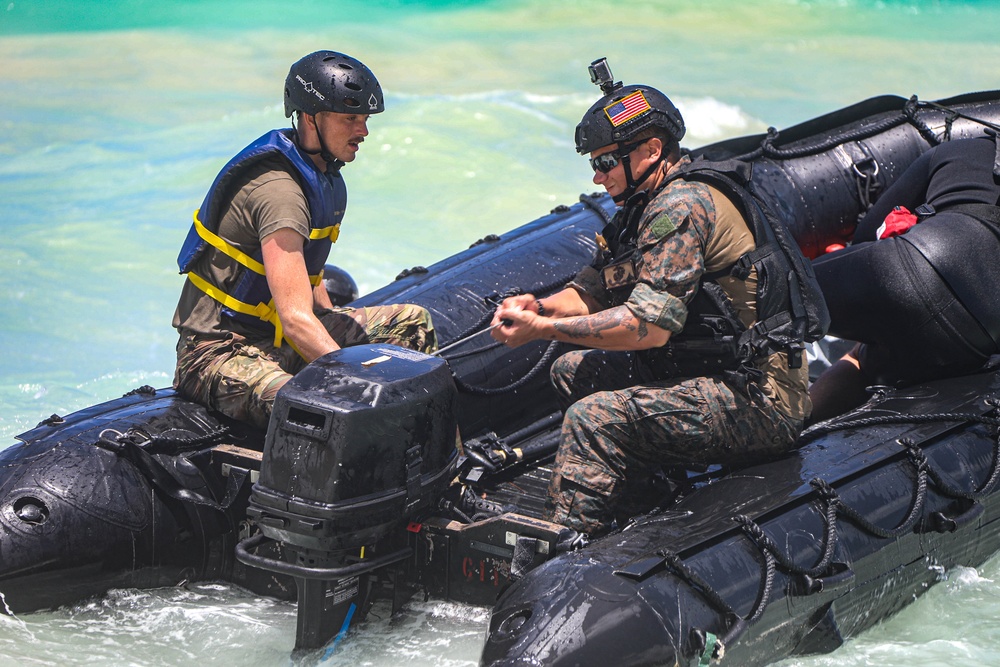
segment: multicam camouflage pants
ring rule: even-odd
[[[653,509],[661,499],[655,474],[663,467],[699,463],[734,463],[777,455],[791,449],[802,425],[780,414],[765,396],[755,401],[713,377],[653,380],[633,353],[588,350],[571,352],[558,358],[551,371],[553,383],[568,407],[563,423],[561,443],[557,454],[546,507],[547,519],[593,536],[607,532],[613,521]]]
[[[183,335],[178,344],[174,385],[179,393],[237,420],[248,422],[260,428],[266,428],[277,392],[291,377],[305,366],[304,360],[287,344],[275,348],[272,338],[251,340],[232,332],[225,338]],[[436,337],[430,314],[420,306],[401,304],[360,308],[337,308],[316,313],[335,341],[342,347],[367,343],[388,343],[428,353],[437,349]]]

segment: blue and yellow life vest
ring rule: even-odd
[[[225,191],[235,178],[259,160],[278,154],[283,155],[294,169],[303,188],[310,212],[310,236],[304,247],[305,262],[312,285],[318,285],[333,242],[337,239],[347,200],[346,186],[339,172],[327,175],[318,171],[308,156],[302,154],[291,139],[292,130],[275,130],[264,135],[242,150],[218,174],[199,209],[195,211],[192,226],[178,256],[178,267],[195,286],[223,305],[222,313],[254,327],[268,322],[275,330],[275,346],[280,346],[283,338],[282,327],[266,280],[260,247],[251,255],[243,252],[217,234],[223,206],[228,203]],[[196,261],[209,248],[227,255],[244,267],[230,293],[191,270]]]

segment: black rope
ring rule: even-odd
[[[875,177],[878,165],[875,164],[870,173],[867,171],[862,171],[855,166],[854,172],[857,191],[857,199],[862,205],[863,212],[859,214],[859,221],[873,205],[872,194],[877,188],[875,181]]]
[[[477,387],[468,384],[456,376],[455,380],[459,388],[470,393],[482,395],[494,395],[515,390],[528,382],[546,367],[556,348],[557,343],[551,343],[541,358],[526,376],[506,387],[494,388]],[[611,216],[601,203],[604,195],[592,194],[594,195],[581,194],[579,200],[584,206],[599,216],[606,225],[610,222]],[[486,312],[479,320],[441,346],[445,347],[455,342],[469,337],[486,326],[492,319],[494,312]],[[575,273],[532,288],[528,292],[532,294],[547,296],[562,288],[575,276]],[[503,343],[495,342],[444,357],[448,362],[492,350],[503,345]],[[519,288],[512,288],[496,295],[498,301],[506,297],[526,293]]]
[[[846,429],[878,425],[899,424],[914,424],[947,421],[966,421],[995,426],[1000,426],[1000,419],[973,413],[929,413],[921,415],[910,414],[878,415],[847,420],[822,422],[803,431],[799,438],[800,445],[819,436]]]
[[[449,361],[453,361],[485,352],[486,352],[505,345],[503,342],[497,341],[493,341],[492,343],[469,349],[465,351],[452,354],[441,357]]]
[[[908,120],[918,131],[925,140],[932,146],[939,145],[940,141],[931,128],[917,117],[918,111],[921,105],[916,95],[912,95],[904,105],[904,114]]]
[[[756,551],[755,553],[762,556],[764,573],[759,586],[756,598],[747,616],[742,616],[715,590],[713,586],[683,562],[678,555],[668,550],[661,550],[656,553],[663,558],[665,564],[691,585],[716,609],[732,619],[725,634],[719,638],[716,653],[721,654],[725,647],[736,639],[746,628],[759,620],[766,609],[772,592],[777,567],[775,559],[769,551]]]
[[[920,102],[922,106],[939,110],[948,113],[951,121],[957,118],[963,118],[1000,132],[1000,125],[993,122],[965,114],[961,112],[934,102]],[[947,118],[945,122],[950,122]]]
[[[487,323],[493,319],[494,311],[486,311],[478,321],[444,344],[439,346],[443,348],[467,337],[486,327]],[[496,295],[498,301],[510,296],[524,293],[518,288],[512,288]],[[485,297],[482,301],[486,302]],[[451,357],[443,357],[447,359]]]
[[[581,194],[579,200],[582,204],[600,217],[606,225],[610,222],[611,216],[600,202],[603,196],[596,193],[592,195]],[[574,273],[550,282],[529,289],[527,293],[546,296],[565,286],[576,274],[575,270]],[[442,347],[467,337],[486,326],[493,316],[493,312],[487,312],[475,323],[440,347]],[[498,301],[503,298],[526,293],[521,288],[511,288],[495,295]]]
[[[701,576],[682,561],[678,555],[668,550],[656,551],[667,566],[699,592],[718,611],[735,620],[730,623],[725,636],[718,641],[724,647],[734,640],[748,625],[757,621],[765,611],[778,567],[786,573],[816,578],[828,573],[838,539],[836,516],[841,515],[865,532],[886,539],[895,539],[911,531],[921,518],[926,501],[928,479],[945,497],[976,500],[991,492],[1000,477],[1000,433],[994,438],[992,463],[988,477],[975,491],[970,492],[959,489],[948,483],[932,468],[924,450],[907,438],[899,440],[916,472],[915,488],[907,514],[897,526],[887,529],[875,524],[844,503],[835,489],[820,477],[809,482],[825,506],[823,514],[825,529],[820,558],[809,568],[797,565],[777,545],[757,522],[745,515],[734,516],[733,520],[756,548],[756,553],[764,558],[763,574],[756,599],[750,613],[742,618],[725,599]],[[997,426],[1000,420],[975,414],[956,413],[952,414],[910,416],[904,421],[902,415],[867,418],[844,423],[831,430],[856,426],[886,423],[937,421],[968,421]]]
[[[936,103],[920,101],[915,95],[906,100],[900,115],[890,117],[866,127],[860,128],[830,137],[819,144],[798,148],[778,148],[774,146],[780,134],[775,128],[769,128],[767,134],[758,148],[734,159],[742,161],[748,161],[762,157],[786,159],[805,157],[825,152],[839,145],[853,141],[861,141],[894,128],[904,123],[910,123],[931,146],[938,145],[942,140],[937,137],[931,127],[918,117],[920,110],[928,108],[946,112],[944,141],[950,140],[951,126],[955,118],[962,118],[1000,131],[1000,126],[989,121],[974,117]]]
[[[764,565],[765,569],[765,574],[764,581],[758,591],[758,595],[751,613],[745,620],[749,623],[755,623],[763,614],[770,599],[776,572],[776,565],[774,557],[769,553],[764,554],[765,561]],[[733,637],[728,634],[721,640],[725,646]]]
[[[151,396],[156,394],[156,389],[149,385],[144,385],[133,389],[123,394],[123,397],[127,397],[135,395],[147,395]]]
[[[887,539],[895,539],[911,531],[914,525],[919,521],[927,496],[928,462],[922,450],[908,441],[901,441],[907,449],[908,457],[915,467],[917,472],[916,487],[912,499],[909,512],[902,522],[892,529],[885,529],[873,523],[860,514],[857,510],[839,501],[838,506],[838,512],[857,526],[870,534]],[[829,493],[837,494],[823,479],[815,479],[814,484],[827,488]]]
[[[469,385],[456,375],[454,379],[459,390],[476,395],[485,396],[493,396],[513,391],[526,384],[547,368],[558,347],[558,342],[553,341],[548,346],[539,360],[524,376],[508,385],[494,388]]]
[[[1000,434],[993,440],[992,460],[990,473],[985,481],[974,491],[965,491],[949,483],[933,468],[929,468],[929,474],[935,487],[943,496],[954,499],[977,501],[992,492],[1000,476]]]
[[[609,224],[612,218],[612,217],[604,207],[599,202],[603,195],[595,193],[591,195],[583,194],[580,195],[579,200],[584,206],[590,209],[598,215],[602,219],[605,224]]]
[[[836,527],[836,517],[840,501],[835,491],[828,486],[822,487],[813,483],[818,480],[813,480],[812,484],[819,494],[825,505],[823,516],[825,528],[822,552],[818,561],[812,567],[806,568],[799,566],[792,561],[764,531],[762,527],[746,515],[733,516],[733,521],[739,524],[744,532],[762,552],[767,552],[772,554],[781,568],[788,573],[817,577],[826,573],[831,562],[837,538]]]
[[[668,550],[661,550],[656,553],[664,559],[664,563],[700,592],[714,608],[728,614],[739,616],[724,598],[705,580],[696,572],[685,564],[678,555]]]
[[[777,148],[773,144],[779,138],[780,134],[774,127],[769,128],[766,136],[761,142],[760,146],[755,150],[735,158],[740,161],[748,161],[761,157],[767,157],[781,159],[787,159],[805,157],[821,153],[848,142],[866,139],[889,130],[910,120],[904,113],[900,115],[891,117],[869,126],[829,138],[817,145],[798,148]]]
[[[444,347],[469,336],[486,327],[488,322],[492,320],[494,311],[487,311],[479,320],[439,347]],[[566,285],[575,275],[574,274],[534,287],[529,291],[533,294],[547,296]],[[526,293],[519,288],[511,288],[503,292],[498,293],[490,297],[498,302],[508,297]],[[443,357],[448,360],[457,357]],[[475,351],[482,351],[478,347]]]

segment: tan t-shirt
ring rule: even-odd
[[[779,352],[759,361],[755,365],[764,375],[762,383],[764,393],[770,398],[781,413],[793,419],[804,420],[811,411],[811,404],[808,394],[808,367],[804,359],[800,369],[789,369],[787,354]],[[754,249],[754,239],[743,218],[730,200],[714,187],[709,188],[716,210],[716,225],[715,232],[706,245],[705,258],[705,272],[717,271],[733,264],[741,255]],[[716,280],[730,298],[743,324],[749,328],[756,320],[756,304],[757,275],[755,268],[745,281],[732,276],[723,276]]]
[[[303,190],[285,159],[275,155],[254,164],[229,187],[234,194],[229,204],[224,205],[217,234],[244,253],[259,259],[262,239],[280,229],[291,228],[307,239],[310,227],[310,215],[307,201]],[[222,336],[231,331],[252,338],[260,335],[260,330],[249,329],[239,321],[221,314],[222,305],[189,281],[185,281],[172,324],[181,334],[190,333],[209,336]],[[232,290],[240,273],[245,270],[236,261],[224,254],[209,248],[197,260],[191,270],[228,293]]]

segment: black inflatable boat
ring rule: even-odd
[[[593,195],[498,237],[485,237],[469,249],[428,268],[416,267],[355,304],[413,302],[429,308],[446,351],[435,357],[381,344],[341,350],[315,361],[280,391],[267,433],[257,432],[183,399],[169,389],[139,388],[122,398],[63,417],[53,415],[0,453],[0,588],[8,614],[65,605],[112,588],[165,586],[193,580],[224,579],[264,594],[298,599],[297,649],[319,648],[360,620],[375,599],[390,598],[397,607],[419,590],[442,599],[494,606],[482,665],[766,664],[791,654],[826,651],[906,605],[935,581],[942,566],[977,565],[1000,549],[997,412],[1000,378],[995,370],[899,390],[879,389],[865,406],[806,431],[801,449],[781,460],[747,468],[670,471],[684,490],[679,501],[634,520],[583,548],[568,548],[562,529],[539,518],[561,419],[546,377],[549,364],[566,346],[537,343],[510,351],[483,334],[498,299],[517,290],[543,295],[555,291],[593,256],[593,238],[615,209],[609,197]],[[1000,91],[929,102],[882,96],[783,131],[729,140],[695,151],[707,161],[737,158],[753,163],[753,187],[773,206],[809,257],[849,237],[859,216],[916,157],[937,142],[977,135],[1000,122]]]

